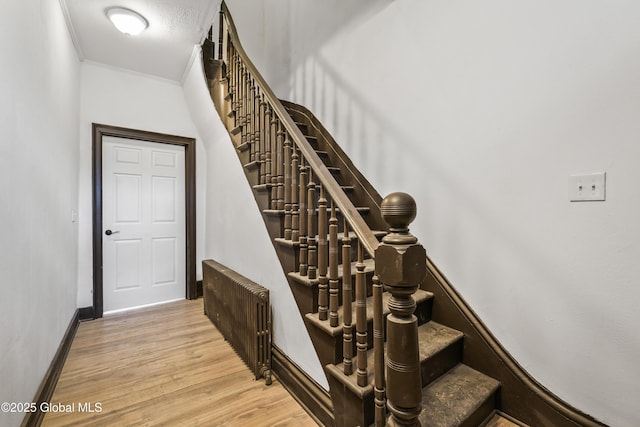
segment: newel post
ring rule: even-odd
[[[421,380],[419,354],[417,320],[414,314],[416,303],[412,296],[416,291],[426,276],[426,251],[418,242],[417,238],[410,234],[408,226],[416,216],[416,201],[407,193],[393,193],[384,198],[381,205],[382,216],[389,226],[389,234],[384,237],[375,254],[375,273],[391,296],[389,303],[390,314],[387,318],[387,339],[386,384],[387,406],[390,413],[388,426],[419,426],[418,417],[421,411]]]

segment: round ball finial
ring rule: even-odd
[[[381,213],[384,219],[391,228],[407,228],[410,223],[415,219],[417,210],[415,200],[409,194],[401,192],[395,192],[388,195],[382,200],[381,207]]]
[[[415,200],[409,194],[401,192],[395,192],[386,196],[381,203],[381,213],[383,218],[390,228],[390,234],[383,238],[383,242],[399,244],[402,243],[410,243],[418,241],[414,237],[409,234],[409,224],[415,219],[417,210]]]

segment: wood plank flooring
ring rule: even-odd
[[[484,427],[520,427],[525,426],[522,424],[517,424],[502,416],[498,414],[495,414],[492,418]]]
[[[193,301],[186,300],[119,314],[101,319],[81,323],[51,401],[53,407],[58,404],[72,412],[48,412],[44,418],[42,426],[154,426],[158,425],[185,426],[318,426],[315,422],[275,379],[271,386],[266,386],[263,380],[256,381],[251,373],[203,313],[202,299]],[[86,412],[90,408],[100,412]]]
[[[271,386],[266,386],[263,380],[255,381],[250,371],[203,313],[202,299],[192,301],[185,300],[119,314],[80,324],[51,401],[52,408],[62,408],[66,412],[47,412],[42,425],[46,427],[65,426],[211,426],[215,427],[276,426],[316,427],[316,423],[275,379]],[[485,427],[507,427],[518,426],[497,414]]]

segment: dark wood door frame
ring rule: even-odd
[[[197,298],[196,291],[196,216],[195,181],[195,139],[186,137],[157,133],[113,126],[93,123],[92,127],[93,179],[93,274],[93,317],[98,318],[103,316],[103,259],[102,236],[103,225],[102,218],[102,141],[104,136],[108,136],[182,146],[185,147],[185,201],[186,223],[186,299],[193,299]]]

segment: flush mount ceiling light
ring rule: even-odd
[[[111,7],[106,10],[106,15],[118,30],[127,35],[138,35],[148,27],[148,22],[142,15],[132,10],[120,7]]]

